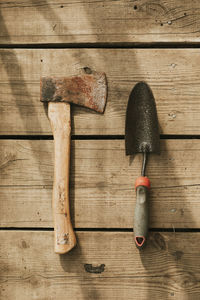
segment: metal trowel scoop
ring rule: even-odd
[[[142,249],[146,243],[148,231],[148,194],[150,187],[150,181],[145,175],[148,153],[155,153],[159,154],[160,150],[160,141],[158,121],[155,100],[150,87],[144,82],[139,82],[134,87],[130,95],[127,107],[126,117],[125,140],[126,155],[132,155],[136,153],[143,153],[143,162],[141,172],[141,176],[137,179],[135,184],[136,194],[136,201],[134,221],[134,233],[136,246],[140,249]]]

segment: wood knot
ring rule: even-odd
[[[21,245],[22,248],[27,249],[25,248],[30,248],[30,246],[25,242],[27,241],[22,240]]]
[[[36,276],[32,275],[34,276],[31,276],[29,280],[30,284],[34,287],[38,287],[40,284],[40,283]]]
[[[181,259],[184,254],[182,251],[176,251],[172,253],[172,257],[173,255],[176,261],[177,261]]]
[[[194,286],[198,284],[198,281],[196,277],[192,272],[188,272],[188,273],[182,275],[181,279],[180,280],[180,286],[183,288],[191,288],[189,289],[196,287]]]
[[[157,249],[160,250],[164,250],[165,252],[166,248],[166,243],[163,237],[160,233],[155,233],[157,234],[154,234],[152,241],[153,246]]]

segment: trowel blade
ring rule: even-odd
[[[159,153],[160,151],[160,141],[158,120],[155,101],[153,94],[149,86],[144,82],[140,82],[135,85],[130,95],[127,107],[126,117],[125,140],[126,155],[131,155],[135,153],[143,152],[150,153],[150,152]]]

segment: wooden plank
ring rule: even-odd
[[[109,299],[114,300],[131,299],[156,299],[198,300],[200,296],[200,268],[199,264],[200,256],[199,250],[200,244],[200,233],[151,233],[149,243],[144,252],[140,253],[134,246],[132,233],[114,232],[78,232],[78,246],[67,255],[59,256],[53,253],[53,232],[1,231],[1,260],[1,272],[2,299],[16,299],[25,300],[29,299],[42,300],[64,299],[67,294],[67,299]]]
[[[106,72],[108,83],[108,100],[105,114],[101,115],[83,108],[73,108],[72,113],[72,134],[124,134],[125,113],[129,94],[137,81],[146,80],[152,87],[156,100],[161,131],[165,134],[200,134],[200,104],[199,100],[200,86],[199,49],[139,49],[135,50],[127,49],[58,49],[42,50],[8,49],[0,51],[1,60],[0,87],[1,91],[0,98],[0,134],[51,134],[51,129],[43,105],[39,100],[40,87],[39,82],[41,76],[67,76],[82,73],[84,67]]]
[[[13,0],[9,1],[1,0],[0,6],[1,12],[1,20],[0,25],[1,29],[0,44],[12,44],[19,43],[24,44],[33,43],[37,44],[42,43],[86,43],[145,42],[149,43],[156,42],[200,42],[199,25],[199,18],[200,4],[198,0],[194,0],[190,2],[186,0],[160,0],[154,1],[141,0],[132,1],[128,0],[110,1],[103,0],[101,1],[89,0],[72,1],[64,0],[61,2],[54,0],[43,0],[29,1],[31,0],[17,1]]]
[[[134,181],[140,174],[142,156],[137,154],[132,163],[125,155],[124,140],[77,140],[72,142],[71,177],[71,209],[75,227],[80,228],[100,227],[115,228],[131,228],[133,224],[133,216],[135,201]],[[51,194],[53,171],[53,141],[1,140],[0,147],[1,166],[0,171],[0,224],[4,227],[52,227],[51,208]],[[147,172],[152,184],[150,206],[150,227],[176,228],[180,227],[187,228],[200,228],[199,220],[200,208],[199,195],[200,191],[199,162],[200,140],[161,140],[161,156],[153,155],[149,157]]]

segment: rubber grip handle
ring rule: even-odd
[[[53,195],[52,205],[53,207],[54,229],[54,246],[55,252],[59,254],[63,254],[71,250],[76,244],[76,239],[71,222],[70,212],[69,197],[69,181],[70,159],[70,143],[71,135],[70,112],[70,104],[66,103],[57,103],[49,102],[48,107],[48,116],[50,120],[51,125],[54,138],[54,172]]]
[[[147,240],[148,230],[148,187],[140,185],[136,187],[136,201],[134,219],[134,235],[136,247],[141,250],[145,245]]]

